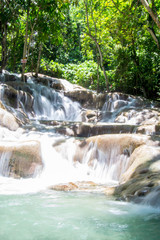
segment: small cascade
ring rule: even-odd
[[[142,203],[140,204],[152,206],[159,208],[160,206],[160,188],[158,185],[157,187],[153,187],[155,188],[145,196],[141,197],[142,198],[138,200]],[[145,194],[145,190],[147,193],[148,189],[144,189],[144,196]]]
[[[67,138],[58,135],[45,133],[32,132],[28,134],[21,134],[19,137],[19,142],[18,146],[14,140],[11,145],[13,149],[20,149],[20,146],[30,146],[31,141],[40,142],[41,154],[43,164],[43,168],[42,170],[39,164],[35,169],[34,173],[30,176],[26,178],[15,179],[11,178],[17,173],[13,171],[12,167],[13,159],[10,163],[12,152],[7,149],[11,149],[6,147],[5,152],[2,152],[0,158],[0,176],[2,181],[2,177],[5,178],[5,189],[9,194],[11,189],[13,192],[19,193],[26,192],[39,191],[47,188],[54,185],[59,184],[64,184],[70,182],[74,182],[91,181],[101,185],[103,184],[111,186],[118,184],[124,172],[128,169],[130,157],[128,153],[121,153],[120,147],[115,145],[107,151],[99,149],[96,143],[91,142],[87,148],[83,153],[83,157],[81,162],[75,160],[75,155],[77,151],[77,141],[73,138]],[[31,164],[31,168],[34,167],[34,163]],[[16,164],[15,171],[17,168]],[[22,170],[22,165],[21,166],[21,172]],[[18,161],[17,164],[20,164]]]
[[[130,116],[131,114],[132,116],[132,112],[135,112],[136,107],[143,108],[145,105],[145,107],[150,106],[149,104],[142,99],[137,97],[137,98],[123,94],[119,93],[109,93],[107,96],[105,104],[103,105],[102,112],[102,122],[125,122],[127,123],[129,119],[130,121]],[[129,116],[128,116],[125,118],[119,114],[124,114],[124,112],[130,110],[130,114]],[[118,115],[120,119],[116,120],[116,119]],[[122,119],[123,117],[123,121]]]
[[[0,100],[3,100],[4,93],[4,89],[3,85],[0,85]]]
[[[75,157],[76,151],[77,151],[77,147],[74,139],[70,139],[66,140],[60,140],[61,144],[57,139],[57,146],[53,144],[49,146],[48,144],[42,144],[42,152],[44,161],[45,169],[42,176],[53,176],[50,178],[60,179],[59,183],[63,183],[68,181],[91,181],[95,182],[99,184],[114,185],[119,183],[123,174],[129,167],[130,155],[129,151],[121,153],[120,146],[114,145],[109,150],[103,151],[99,149],[96,143],[91,142],[84,152],[81,161],[77,161]],[[54,176],[58,174],[58,178]]]
[[[12,153],[10,152],[2,152],[0,155],[0,176],[8,177],[10,172],[10,168],[9,164],[10,158]]]
[[[111,94],[107,95],[107,98],[105,103],[102,109],[102,111],[111,112],[113,112],[115,110],[114,107],[114,103],[119,100],[120,97],[118,93],[116,93],[112,95]]]
[[[37,119],[40,120],[58,120],[77,121],[81,121],[81,108],[79,103],[71,101],[70,99],[66,97],[61,93],[57,92],[54,90],[44,86],[38,85],[35,87],[34,85],[33,91],[34,101],[33,106],[33,110]]]
[[[113,145],[109,150],[103,151],[100,148],[99,150],[96,143],[90,143],[87,149],[84,154],[82,162],[83,165],[87,167],[88,171],[87,174],[90,176],[92,180],[99,183],[107,184],[118,184],[118,183],[121,179],[121,177],[123,174],[127,169],[129,165],[130,156],[124,152],[123,155],[120,151],[120,146]]]
[[[48,87],[38,84],[36,84],[29,80],[29,83],[19,85],[21,86],[16,85],[17,90],[13,89],[14,88],[9,89],[5,85],[1,85],[0,92],[0,98],[4,103],[7,109],[12,112],[18,115],[22,114],[27,116],[31,119],[44,120],[51,120],[74,121],[81,121],[81,107],[78,102],[74,102],[67,97],[65,97],[63,93],[58,92]],[[8,99],[8,93],[14,91],[13,93],[15,96],[13,100]]]
[[[81,170],[75,167],[72,161],[74,155],[76,150],[76,147],[73,141],[73,139],[67,140],[61,137],[52,138],[48,139],[48,136],[43,136],[42,139],[42,157],[44,165],[44,168],[42,173],[40,177],[41,181],[48,186],[51,185],[62,183],[66,183],[70,181],[74,181],[83,180],[86,178],[85,173],[82,174]],[[58,144],[59,145],[60,144],[57,149],[53,146]],[[59,143],[62,142],[62,145]],[[65,147],[64,149],[64,145],[65,143]]]
[[[34,101],[33,96],[26,92],[21,90],[20,90],[18,91],[17,92],[17,105],[18,109],[22,109],[25,114],[28,115],[29,111],[31,115],[32,114],[32,110],[33,102]]]
[[[123,99],[121,95],[119,93],[115,93],[113,94],[108,94],[107,97],[106,101],[102,109],[102,121],[107,122],[114,122],[115,119],[118,113],[123,109],[130,106],[131,99]]]

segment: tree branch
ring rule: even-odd
[[[154,30],[148,27],[147,29],[150,33],[154,41],[156,42],[158,49],[160,49],[160,45],[158,40],[154,32]]]
[[[149,13],[153,20],[155,22],[159,29],[160,29],[160,22],[158,18],[158,16],[156,12],[154,13],[152,9],[150,7],[147,1],[148,0],[140,0],[143,5],[146,9],[148,13]]]

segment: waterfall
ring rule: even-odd
[[[15,139],[13,138],[12,144],[14,150],[17,140],[19,143],[23,142],[25,149],[25,144],[29,144],[30,141],[37,142],[40,144],[41,158],[43,165],[43,170],[39,171],[40,166],[36,167],[34,172],[32,174],[31,178],[27,179],[14,179],[12,187],[17,189],[17,185],[20,192],[35,190],[35,189],[39,190],[55,184],[80,181],[92,181],[98,184],[118,184],[122,175],[127,169],[129,161],[129,156],[120,152],[120,147],[116,145],[111,146],[111,148],[107,150],[100,149],[96,143],[90,143],[88,147],[84,152],[81,161],[75,161],[75,156],[77,149],[77,141],[73,138],[66,138],[66,137],[47,130],[44,125],[43,132],[40,127],[32,131],[23,131],[17,136],[16,131],[13,135],[15,134]],[[49,120],[72,121],[82,121],[81,116],[81,105],[77,102],[73,101],[67,97],[66,98],[62,92],[58,92],[53,89],[46,86],[34,83],[31,78],[27,83],[17,84],[17,91],[16,89],[17,98],[15,104],[17,110],[22,110],[30,120],[44,120],[51,121]],[[1,152],[0,171],[0,175],[6,179],[10,176],[10,172],[9,161],[10,163],[11,153],[7,149]],[[106,107],[109,112],[114,112],[116,101],[121,101],[121,105],[123,105],[118,94],[114,94],[116,95],[110,96]],[[5,86],[1,86],[1,99],[3,100],[5,93]],[[35,166],[34,160],[30,167],[31,168]],[[33,181],[33,188],[30,189],[31,181]],[[11,177],[10,177],[9,184],[9,189],[11,186]],[[7,137],[6,142],[7,144],[8,139]],[[25,185],[25,191],[24,188],[24,183]]]
[[[101,185],[103,184],[112,186],[118,184],[123,174],[128,168],[130,158],[128,154],[122,153],[121,154],[119,146],[114,145],[109,151],[103,151],[97,147],[97,143],[90,143],[88,147],[83,153],[83,157],[81,162],[75,160],[75,155],[77,151],[77,141],[73,138],[66,138],[60,135],[36,132],[25,133],[27,134],[22,133],[19,137],[18,144],[13,140],[10,144],[11,148],[7,148],[7,144],[1,155],[0,162],[0,176],[5,178],[5,192],[10,193],[22,193],[38,191],[45,189],[53,185],[58,184],[64,184],[69,182],[86,181],[91,181]],[[40,141],[41,156],[43,164],[43,170],[40,169],[40,167],[36,168],[34,173],[31,177],[24,179],[22,178],[18,179],[14,179],[11,177],[14,173],[10,174],[10,167],[11,149],[18,149],[18,155],[20,152],[20,146],[25,149],[29,147],[31,141],[33,146],[35,145],[33,141]],[[34,167],[34,161],[33,164]]]
[[[4,180],[6,189],[5,191],[10,192],[11,188],[17,192],[23,192],[38,191],[46,189],[51,186],[58,184],[64,184],[69,182],[86,181],[91,181],[102,186],[113,186],[117,185],[123,181],[124,173],[128,170],[130,163],[130,157],[134,149],[137,145],[137,140],[131,137],[113,134],[93,138],[91,137],[86,139],[70,137],[63,135],[63,124],[54,122],[52,126],[52,120],[63,121],[82,121],[82,114],[84,110],[79,103],[65,96],[63,92],[59,92],[47,86],[36,83],[30,79],[27,83],[18,83],[14,82],[14,88],[5,84],[0,85],[0,97],[7,110],[1,109],[4,116],[11,107],[12,112],[22,112],[29,121],[20,128],[14,117],[10,121],[12,126],[7,125],[9,117],[0,129],[0,178]],[[137,99],[117,93],[112,93],[108,95],[106,102],[103,107],[102,121],[117,121],[118,113],[122,117],[121,111],[125,109],[131,109],[127,117],[124,112],[124,118],[132,118],[136,109]],[[69,136],[74,136],[75,130],[80,123],[76,123],[71,130],[73,130],[73,134]],[[17,123],[18,127],[13,128],[13,119]],[[86,142],[85,147],[80,147],[82,142]],[[15,159],[18,159],[16,165],[12,166]],[[143,113],[147,114],[148,112],[144,110]],[[66,123],[65,128],[69,124],[73,123]],[[8,143],[12,145],[10,149]]]
[[[128,154],[122,153],[121,153],[120,149],[120,145],[117,145],[113,144],[110,149],[102,150],[98,148],[97,143],[95,143],[91,142],[83,155],[82,164],[86,166],[87,170],[87,174],[90,176],[91,180],[99,183],[108,184],[118,184],[123,174],[127,169],[129,165],[130,156]]]
[[[137,112],[137,107],[140,111],[140,108],[143,112],[145,106],[146,107],[151,107],[151,104],[146,101],[146,100],[139,97],[135,98],[134,96],[129,96],[124,94],[118,93],[109,93],[106,98],[106,100],[103,106],[102,111],[102,122],[113,122],[126,123],[135,124],[139,122],[135,120],[136,116],[135,116]]]
[[[159,209],[160,203],[160,187],[158,186],[156,187],[154,187],[154,188],[149,194],[142,198],[141,203],[145,205],[150,205],[156,207],[158,207]]]
[[[43,86],[44,87],[38,86],[38,88],[34,90],[33,94],[34,98],[33,110],[37,119],[40,120],[44,120],[42,119],[49,120],[62,120],[77,121],[81,121],[81,117],[80,113],[81,111],[80,104],[77,102],[72,102],[69,98],[65,97],[62,93],[59,93],[53,90]]]
[[[118,94],[120,93],[109,93],[106,98],[106,102],[104,104],[102,110],[102,121],[105,122],[114,122],[117,115],[125,109],[134,107],[135,103],[135,99],[129,96]]]
[[[15,85],[17,89],[17,97],[14,104],[10,105],[10,101],[9,103],[5,101],[5,91],[12,91],[13,88],[7,89],[6,85],[1,85],[0,92],[0,98],[5,104],[6,108],[18,115],[23,112],[26,115],[31,119],[44,120],[50,120],[73,121],[82,121],[81,114],[81,107],[79,103],[71,101],[68,97],[65,97],[63,93],[58,92],[48,87],[38,84],[32,83],[34,82],[29,81],[29,83],[23,84],[19,84]]]
[[[11,155],[11,152],[2,152],[0,155],[0,176],[9,177],[10,169],[9,163]]]

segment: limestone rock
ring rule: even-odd
[[[78,187],[75,183],[71,182],[70,182],[66,184],[61,184],[55,185],[51,187],[50,188],[50,189],[58,191],[71,191],[79,189],[78,188]]]
[[[90,192],[105,191],[107,192],[106,188],[103,186],[97,184],[91,181],[79,181],[77,182],[71,182],[63,184],[54,185],[50,187],[51,190],[62,191],[83,191],[83,192],[85,191]],[[109,191],[108,192],[109,194]]]
[[[136,148],[131,155],[130,160],[130,166],[129,166],[127,171],[123,174],[120,185],[116,187],[114,194],[120,196],[122,200],[133,201],[139,204],[139,202],[154,205],[159,203],[156,201],[155,194],[158,198],[158,195],[160,191],[156,189],[158,189],[160,185],[160,148],[156,142],[150,142],[150,143],[142,145]]]
[[[131,133],[135,132],[137,126],[135,125],[124,124],[114,123],[106,123],[98,122],[93,123],[87,122],[79,122],[73,123],[75,122],[60,121],[62,122],[56,121],[47,121],[41,120],[40,122],[43,124],[50,126],[53,126],[56,132],[61,134],[69,136],[82,137],[88,137],[103,134],[110,134],[127,133]]]
[[[0,109],[0,122],[1,126],[3,126],[9,129],[10,130],[14,131],[18,129],[19,127],[19,125],[15,118],[12,114],[1,108]]]
[[[4,142],[0,142],[0,159],[2,167],[1,170],[1,174],[4,176],[10,176],[16,178],[22,177],[24,178],[28,177],[32,177],[41,170],[43,164],[42,163],[41,154],[40,143],[37,141],[26,141],[22,142],[8,142],[7,144]]]
[[[160,114],[159,110],[149,109],[128,109],[119,114],[115,120],[115,122],[132,124],[143,125],[147,125],[158,124],[158,123],[160,120]]]
[[[120,153],[122,153],[125,151],[123,150],[130,149],[132,153],[134,149],[141,145],[145,144],[145,142],[149,140],[149,137],[143,135],[129,134],[103,134],[105,135],[100,135],[87,138],[86,140],[82,141],[79,147],[81,148],[79,149],[87,148],[90,143],[95,144],[96,144],[97,148],[102,150],[106,152],[107,150],[112,149],[113,146],[119,146],[120,150]]]

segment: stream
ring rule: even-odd
[[[28,96],[19,95],[18,105],[16,109],[8,105],[4,97],[3,86],[0,93],[1,99],[7,107],[11,107],[12,112],[19,114],[20,107],[30,120],[25,126],[14,131],[1,126],[0,138],[1,146],[7,147],[8,150],[0,156],[0,240],[92,240],[160,240],[160,209],[145,205],[118,201],[114,197],[103,195],[99,187],[107,186],[114,186],[118,184],[120,176],[119,169],[124,173],[128,166],[128,155],[118,155],[118,148],[114,146],[108,157],[109,160],[103,161],[104,157],[102,153],[98,152],[99,163],[95,159],[92,167],[88,164],[90,159],[92,146],[87,149],[82,162],[74,162],[74,156],[76,149],[75,141],[80,139],[73,136],[65,136],[55,131],[55,127],[49,124],[45,125],[42,121],[55,121],[82,122],[81,112],[82,108],[79,103],[48,87],[36,84],[29,78],[27,88],[30,89],[30,94],[34,96],[33,109],[32,113],[28,107]],[[42,166],[36,166],[32,177],[23,178],[15,178],[10,175],[11,167],[9,163],[12,152],[33,142],[32,150],[37,142],[40,147],[40,155],[42,159]],[[59,191],[51,190],[51,186],[58,184],[65,184],[69,182],[79,182],[93,182],[100,186],[93,189],[87,189],[72,191]],[[115,120],[114,104],[118,97],[116,96],[113,102],[109,99],[102,109],[102,115],[101,122],[110,122]],[[129,99],[128,104],[122,99],[119,103],[123,108],[128,107],[135,107],[135,99]],[[136,123],[135,117],[133,120],[130,115],[129,121]],[[111,117],[107,119],[108,112]],[[125,118],[122,115],[120,119]]]

